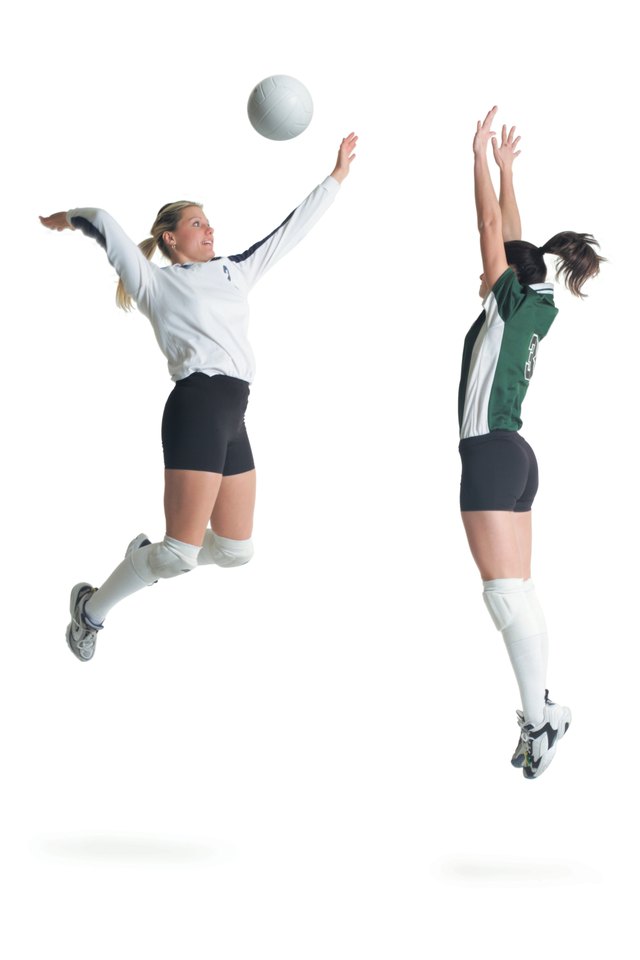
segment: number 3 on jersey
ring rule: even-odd
[[[530,381],[535,368],[536,358],[539,339],[538,335],[534,333],[531,338],[529,346],[529,351],[528,358],[525,364],[524,375],[526,380]]]

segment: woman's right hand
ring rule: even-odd
[[[497,111],[498,107],[494,106],[488,113],[482,123],[478,120],[476,133],[473,142],[473,151],[475,155],[486,155],[486,151],[489,140],[495,136],[495,132],[491,130],[491,125]]]
[[[62,211],[46,217],[39,216],[42,225],[52,230],[61,231],[65,229],[76,229],[68,223],[67,218],[66,211]]]

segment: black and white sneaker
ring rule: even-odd
[[[555,703],[549,700],[546,690],[543,722],[536,727],[531,724],[523,724],[522,731],[523,741],[526,737],[526,749],[524,762],[522,766],[523,774],[526,779],[538,778],[547,768],[555,755],[558,742],[564,736],[570,725],[572,717],[569,708]]]
[[[70,606],[71,620],[66,631],[66,637],[69,648],[79,660],[85,662],[91,659],[94,655],[97,636],[97,632],[102,629],[102,625],[94,624],[85,613],[84,609],[87,602],[97,589],[86,583],[78,583],[72,589],[70,599]]]
[[[511,759],[511,764],[517,768],[521,768],[524,766],[527,749],[527,740],[526,733],[523,739],[523,729],[525,725],[524,713],[520,710],[516,710],[517,720],[520,730],[518,741],[516,748]]]

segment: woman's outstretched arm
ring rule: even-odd
[[[119,225],[106,211],[96,208],[79,208],[53,214],[48,217],[39,217],[43,226],[53,230],[80,229],[84,234],[93,238],[105,249],[109,261],[123,282],[126,291],[144,312],[154,288],[156,267],[148,261],[140,249],[125,233]]]
[[[249,288],[283,256],[296,246],[316,223],[334,200],[355,156],[354,151],[358,137],[352,133],[341,141],[336,163],[330,175],[270,234],[241,254],[233,255],[227,258],[236,263],[244,277]]]
[[[522,240],[522,233],[520,216],[516,200],[513,182],[513,162],[521,151],[516,149],[520,140],[519,136],[514,138],[515,128],[512,126],[507,136],[506,124],[502,128],[501,144],[498,146],[496,138],[492,138],[492,143],[494,158],[500,170],[500,187],[499,202],[502,218],[502,234],[504,242]]]
[[[497,106],[490,110],[482,123],[478,121],[477,128],[473,143],[474,159],[474,181],[478,228],[480,235],[480,243],[484,274],[486,284],[490,290],[508,267],[502,233],[502,218],[500,206],[492,182],[487,161],[487,148],[489,140],[495,136],[490,127],[497,111]]]

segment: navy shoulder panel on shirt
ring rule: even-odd
[[[102,247],[106,249],[106,240],[102,233],[88,220],[82,217],[71,217],[71,223],[74,228],[78,228],[86,235],[96,240]]]
[[[252,255],[279,230],[289,221],[295,212],[295,209],[287,216],[283,222],[264,238],[253,245],[244,252],[243,253],[229,256],[228,259],[237,263],[241,262],[247,259]]]

